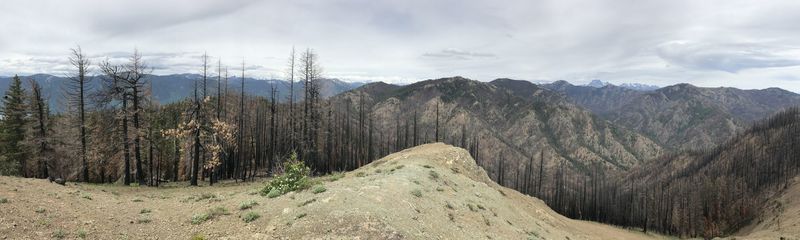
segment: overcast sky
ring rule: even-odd
[[[249,75],[265,78],[282,77],[291,47],[312,48],[319,54],[325,76],[357,81],[367,80],[400,83],[458,75],[483,81],[504,77],[529,80],[567,80],[578,84],[598,79],[614,83],[637,82],[662,86],[685,82],[701,86],[730,86],[744,88],[780,87],[800,93],[800,1],[700,1],[686,0],[643,1],[629,0],[603,1],[586,0],[520,1],[411,0],[395,1],[358,0],[336,1],[306,0],[280,1],[162,1],[150,0],[124,1],[3,0],[0,18],[0,75],[43,73],[61,74],[69,68],[67,60],[69,49],[79,44],[96,62],[103,58],[123,58],[138,47],[156,74],[181,73],[199,73],[200,55],[205,51],[238,72],[244,59]]]

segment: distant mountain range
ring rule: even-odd
[[[152,83],[152,95],[155,100],[162,104],[175,102],[192,96],[195,82],[201,80],[202,76],[198,74],[174,74],[170,75],[152,75],[147,78],[147,82]],[[28,76],[21,76],[24,86],[28,89],[28,79],[33,79],[41,85],[45,94],[49,99],[51,109],[55,112],[59,112],[66,108],[63,94],[68,78],[45,74],[37,74]],[[269,97],[272,85],[276,87],[278,94],[278,98],[282,101],[288,100],[289,92],[289,81],[275,79],[263,80],[245,77],[245,94]],[[326,98],[348,90],[356,88],[364,84],[360,82],[347,82],[336,79],[320,79],[321,95]],[[229,77],[227,91],[239,92],[241,88],[241,77]],[[0,77],[0,92],[4,93],[10,84],[12,77]],[[215,94],[217,90],[217,78],[208,78],[208,92]],[[100,89],[100,78],[96,76],[89,86],[92,91]],[[298,99],[302,94],[302,84],[295,81],[295,95]]]
[[[652,91],[657,89],[661,87],[659,87],[654,85],[650,85],[639,83],[624,83],[618,86],[620,87],[633,90],[642,91]],[[600,80],[594,79],[596,80],[593,80],[589,83],[585,85],[585,86],[597,88],[601,88],[607,86],[617,86],[608,82],[604,82]]]
[[[623,87],[606,84],[602,87],[573,85],[564,80],[540,86],[561,93],[573,102],[612,122],[649,136],[664,146],[670,148],[710,148],[722,143],[757,120],[768,116],[785,108],[800,105],[800,95],[792,92],[777,88],[770,88],[759,90],[745,90],[733,88],[704,88],[686,84],[679,84],[649,91],[638,91]]]

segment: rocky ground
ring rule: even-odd
[[[187,187],[182,183],[160,188],[68,183],[66,187],[51,183],[46,180],[0,177],[0,209],[0,236],[5,239],[48,239],[52,238],[85,239],[577,239],[658,239],[664,237],[590,222],[568,219],[552,211],[541,201],[495,184],[463,149],[441,144],[427,144],[390,155],[352,172],[316,178],[324,188],[318,187],[273,198],[262,197],[258,193],[266,182],[244,183],[224,183],[213,186]],[[252,205],[246,209],[241,209],[243,205]]]

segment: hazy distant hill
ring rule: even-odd
[[[153,84],[153,97],[160,103],[171,103],[189,97],[193,94],[193,89],[195,81],[199,80],[203,76],[196,74],[174,74],[170,75],[152,75],[146,79]],[[44,74],[37,74],[29,76],[22,76],[24,87],[28,87],[27,79],[33,78],[42,86],[46,96],[48,96],[51,107],[54,111],[60,111],[66,106],[63,106],[63,89],[68,78]],[[245,78],[245,93],[250,95],[263,96],[270,96],[270,90],[272,86],[276,87],[280,100],[283,101],[287,100],[289,95],[289,82],[282,80],[262,80],[250,78]],[[321,95],[326,98],[348,90],[356,88],[364,84],[360,82],[346,82],[336,79],[320,79]],[[230,77],[228,83],[228,91],[239,92],[241,88],[241,79],[237,77]],[[0,92],[4,93],[8,87],[12,77],[0,77]],[[209,94],[216,94],[217,82],[216,78],[210,78],[208,84],[208,90]],[[95,77],[91,84],[91,90],[100,90],[99,78]],[[295,86],[295,95],[299,98],[302,94],[302,85],[296,81]]]

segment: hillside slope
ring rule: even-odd
[[[369,110],[369,115],[377,132],[387,133],[379,137],[379,142],[384,142],[399,149],[421,143],[441,141],[469,149],[480,166],[486,168],[492,178],[505,186],[523,185],[518,179],[534,161],[537,165],[542,155],[546,169],[552,169],[562,165],[572,172],[584,173],[598,167],[615,170],[625,170],[661,153],[661,147],[648,138],[598,118],[590,112],[568,102],[559,94],[526,82],[501,80],[485,83],[459,77],[452,77],[418,82],[407,86],[396,86],[374,83],[338,95],[331,99],[332,104],[363,107]],[[521,87],[513,84],[527,84]]]
[[[392,154],[347,174],[339,180],[320,178],[328,190],[317,194],[307,191],[292,193],[272,199],[250,194],[258,191],[262,184],[232,184],[198,188],[172,187],[159,189],[100,185],[79,185],[71,183],[64,187],[41,180],[0,177],[0,196],[9,200],[0,205],[0,235],[14,239],[29,238],[39,239],[57,235],[75,239],[81,234],[93,239],[185,239],[191,236],[200,235],[213,239],[507,239],[653,239],[659,237],[589,222],[568,219],[552,211],[539,200],[493,183],[465,150],[442,144],[427,144]],[[207,221],[197,224],[190,223],[192,216],[215,207],[227,208],[230,214],[220,214]],[[239,219],[239,215],[250,211],[258,213],[262,216],[248,224]],[[253,200],[259,204],[246,211],[236,210],[240,203]]]
[[[792,184],[785,189],[776,197],[768,201],[762,209],[762,215],[758,217],[754,223],[743,228],[735,234],[736,239],[782,239],[793,240],[800,239],[800,178],[795,178]],[[796,236],[793,238],[788,236]]]

